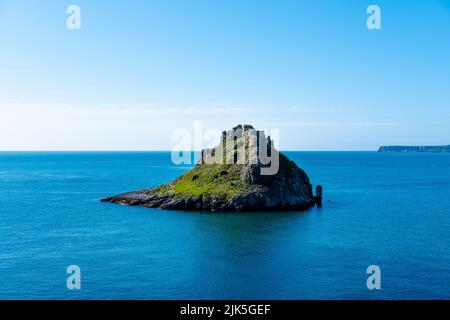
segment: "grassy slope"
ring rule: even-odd
[[[177,179],[171,184],[158,187],[153,191],[161,195],[165,195],[172,193],[177,196],[193,196],[195,197],[220,195],[230,199],[248,192],[256,190],[257,186],[252,186],[241,181],[240,173],[241,165],[213,164],[203,164],[197,166]]]
[[[246,184],[241,178],[241,173],[242,165],[235,164],[202,164],[196,166],[191,170],[178,178],[170,184],[160,186],[152,190],[152,192],[161,195],[166,195],[170,194],[181,197],[188,196],[198,197],[201,196],[222,196],[228,199],[251,192],[261,190],[262,186]],[[235,150],[245,142],[241,139],[238,139],[231,150],[224,150],[225,163],[234,157]],[[290,161],[280,154],[280,161]],[[248,152],[248,143],[244,143],[245,152]]]

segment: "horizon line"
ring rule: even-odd
[[[98,153],[123,153],[128,152],[135,153],[158,152],[175,152],[171,150],[0,150],[0,153],[15,153],[13,152],[20,153],[18,152],[25,153],[39,152],[44,153],[62,153],[67,152],[76,153],[74,152],[85,153],[93,152]],[[281,152],[377,152],[377,150],[369,149],[363,149],[359,150],[278,150]],[[200,152],[203,150],[181,150],[176,152]]]

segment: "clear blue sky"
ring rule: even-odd
[[[169,138],[175,128],[192,128],[193,121],[203,121],[206,127],[225,129],[239,123],[251,123],[262,129],[280,129],[280,148],[292,150],[370,150],[386,144],[450,144],[450,0],[404,1],[348,1],[180,0],[124,1],[78,0],[66,1],[44,0],[0,0],[0,150],[169,150],[173,145]],[[66,30],[66,7],[75,3],[81,7],[81,30]],[[380,5],[382,15],[382,30],[368,30],[366,8],[371,4]]]

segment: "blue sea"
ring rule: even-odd
[[[324,202],[322,207],[303,212],[227,213],[174,212],[101,203],[101,198],[124,192],[153,186],[170,181],[191,168],[172,164],[169,151],[143,153],[0,153],[0,299],[450,299],[450,154],[390,154],[371,152],[287,152],[288,156],[307,172],[313,185],[320,184],[324,186]],[[366,283],[368,276],[366,270],[369,265],[378,265],[381,270],[381,290],[368,290]],[[81,290],[67,290],[68,265],[78,265],[81,269]]]

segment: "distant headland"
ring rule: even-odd
[[[435,153],[450,152],[450,145],[443,145],[441,146],[381,146],[378,150],[378,152],[406,152],[425,153],[423,152],[431,153]]]
[[[263,131],[256,130],[250,125],[238,125],[231,130],[222,132],[221,142],[216,148],[202,150],[200,159],[195,167],[170,183],[144,190],[129,192],[104,199],[101,201],[127,205],[174,210],[236,211],[255,211],[304,210],[316,205],[320,205],[322,200],[322,186],[316,186],[316,192],[313,196],[313,188],[306,173],[283,154],[274,148],[273,143],[270,137],[266,137]]]

